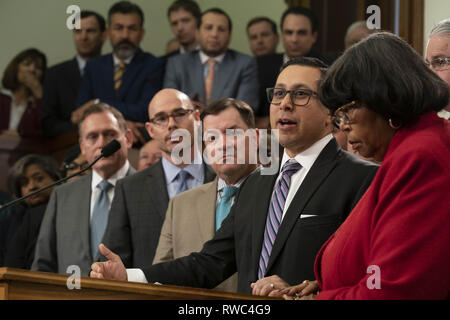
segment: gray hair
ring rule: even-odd
[[[367,23],[365,20],[361,20],[353,23],[347,28],[345,37],[345,41],[346,41],[350,33],[358,29],[366,29],[369,33],[373,33],[375,31],[370,29],[367,27]]]
[[[446,19],[441,21],[435,26],[434,26],[430,33],[429,38],[430,38],[436,35],[443,35],[449,37],[450,37],[450,19]]]

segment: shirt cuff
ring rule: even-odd
[[[141,269],[136,268],[132,268],[130,269],[126,269],[128,282],[129,281],[131,282],[148,283],[147,279],[146,279],[145,275]]]

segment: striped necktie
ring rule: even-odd
[[[117,90],[120,88],[122,81],[123,76],[125,72],[125,67],[126,67],[125,63],[121,62],[120,62],[115,66],[114,79],[114,89]]]
[[[258,271],[258,279],[264,278],[273,245],[275,241],[278,230],[281,223],[283,212],[291,181],[291,176],[297,172],[302,166],[295,160],[292,159],[285,163],[282,169],[282,175],[278,181],[274,190],[271,201],[266,221],[266,225],[264,235],[264,241],[262,247]]]

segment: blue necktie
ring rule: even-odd
[[[92,257],[94,260],[98,250],[98,247],[101,241],[105,231],[108,219],[110,201],[107,194],[108,190],[114,186],[106,180],[102,180],[97,186],[100,190],[100,192],[95,202],[91,222],[90,234],[91,250]]]
[[[222,196],[220,201],[216,209],[216,231],[220,228],[223,221],[227,216],[231,208],[231,201],[232,197],[237,193],[238,188],[233,186],[225,186],[222,192]]]
[[[273,193],[267,217],[264,235],[264,241],[262,247],[260,259],[259,263],[258,276],[259,279],[264,278],[272,248],[282,219],[282,216],[291,181],[291,176],[297,172],[302,167],[299,163],[292,159],[285,163],[282,169],[282,175],[277,183]]]
[[[177,174],[177,179],[179,183],[179,187],[176,193],[177,194],[178,194],[187,190],[188,189],[187,184],[187,180],[191,175],[188,171],[182,170]]]

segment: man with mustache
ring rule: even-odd
[[[194,135],[195,121],[199,119],[199,111],[195,109],[191,101],[187,95],[175,89],[163,89],[156,94],[149,104],[149,120],[146,124],[146,128],[150,136],[157,141],[162,154],[162,159],[150,167],[139,172],[131,179],[124,179],[118,182],[109,217],[109,223],[103,241],[107,245],[120,255],[125,265],[131,268],[152,264],[169,201],[173,197],[179,193],[211,181],[215,178],[214,172],[202,162],[201,150],[196,150],[194,142]],[[181,141],[189,145],[190,155],[183,154],[183,161],[179,164],[171,155],[173,150]],[[176,129],[183,129],[190,137],[189,141],[183,141],[177,133]]]
[[[144,122],[148,120],[147,105],[155,93],[161,89],[163,76],[163,62],[151,54],[143,51],[138,47],[145,34],[143,12],[137,5],[126,1],[121,1],[113,5],[108,12],[108,34],[113,50],[112,54],[105,55],[91,61],[86,66],[82,84],[78,98],[78,109],[72,113],[72,120],[75,124],[84,110],[97,99],[101,101],[114,106],[124,115],[128,126],[133,132],[134,136],[143,144],[145,143],[143,132]]]

